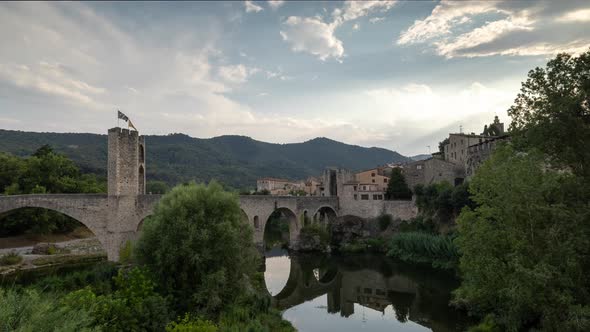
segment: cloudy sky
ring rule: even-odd
[[[434,149],[447,132],[460,130],[479,132],[496,114],[507,123],[506,113],[529,69],[543,65],[557,52],[579,53],[590,48],[590,1],[537,1],[469,2],[431,1],[389,2],[379,1],[345,2],[233,1],[229,2],[135,3],[0,3],[0,128],[37,131],[106,133],[107,128],[116,126],[116,108],[126,113],[143,134],[165,134],[179,132],[202,138],[230,134],[247,135],[259,140],[278,143],[299,142],[320,136],[358,145],[386,147],[408,155],[428,152],[428,144]]]

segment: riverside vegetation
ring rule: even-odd
[[[78,272],[62,277],[49,277],[31,285],[17,285],[0,289],[0,331],[254,331],[293,331],[292,326],[281,318],[279,313],[270,308],[270,298],[264,291],[264,281],[256,268],[259,264],[259,258],[253,243],[249,226],[241,222],[237,195],[222,190],[220,185],[212,183],[207,186],[192,184],[178,186],[162,198],[152,218],[146,220],[142,235],[134,247],[130,266],[120,266],[109,263],[99,264],[91,270]]]

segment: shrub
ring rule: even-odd
[[[187,313],[183,318],[178,320],[178,322],[173,322],[169,323],[166,327],[166,332],[217,332],[218,330],[217,326],[208,320],[204,320],[200,318],[193,318]]]
[[[458,257],[458,253],[451,236],[436,235],[414,232],[398,233],[390,240],[390,247],[387,255],[391,257],[395,257],[403,261],[424,264],[429,264],[436,268],[451,269],[457,265]]]
[[[172,297],[174,308],[181,312],[198,311],[213,318],[226,305],[231,303],[248,288],[249,280],[259,265],[260,259],[253,242],[251,227],[242,221],[237,196],[233,193],[225,192],[219,184],[212,182],[208,186],[192,184],[178,186],[162,197],[155,209],[154,215],[145,223],[141,237],[136,243],[134,253],[138,262],[145,265],[155,277],[159,288],[163,293]]]
[[[316,223],[312,223],[301,228],[300,235],[302,237],[308,237],[319,236],[321,244],[325,245],[329,244],[330,240],[330,234],[326,228],[326,227],[320,224]]]
[[[97,295],[88,287],[68,294],[63,300],[64,305],[69,308],[83,308],[91,313],[94,326],[99,326],[108,331],[160,331],[164,329],[169,320],[170,315],[167,306],[166,300],[154,291],[154,283],[146,272],[136,267],[128,271],[119,270],[118,274],[114,279],[117,289],[113,294]]]
[[[0,266],[2,266],[15,265],[20,263],[23,261],[23,257],[18,254],[19,253],[14,252],[10,252],[10,253],[4,255],[0,257]]]
[[[119,255],[119,261],[124,264],[127,264],[132,262],[132,257],[133,245],[132,241],[128,240],[127,240],[121,249]]]
[[[385,231],[391,224],[393,220],[391,215],[387,214],[383,214],[378,217],[378,222],[380,231]]]

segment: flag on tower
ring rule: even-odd
[[[128,120],[128,127],[130,127],[136,130],[137,131],[138,131],[136,127],[132,124],[131,120]]]
[[[119,110],[118,111],[118,119],[121,119],[125,121],[129,121],[129,118],[123,113]]]

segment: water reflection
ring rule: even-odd
[[[290,321],[299,331],[357,331],[364,328],[374,331],[464,331],[470,323],[462,313],[452,309],[447,304],[450,299],[450,291],[457,286],[457,282],[452,276],[427,269],[421,269],[397,263],[384,257],[372,255],[334,256],[329,257],[320,255],[296,255],[289,257],[286,252],[275,249],[266,261],[265,279],[275,307],[284,312],[283,316]]]

